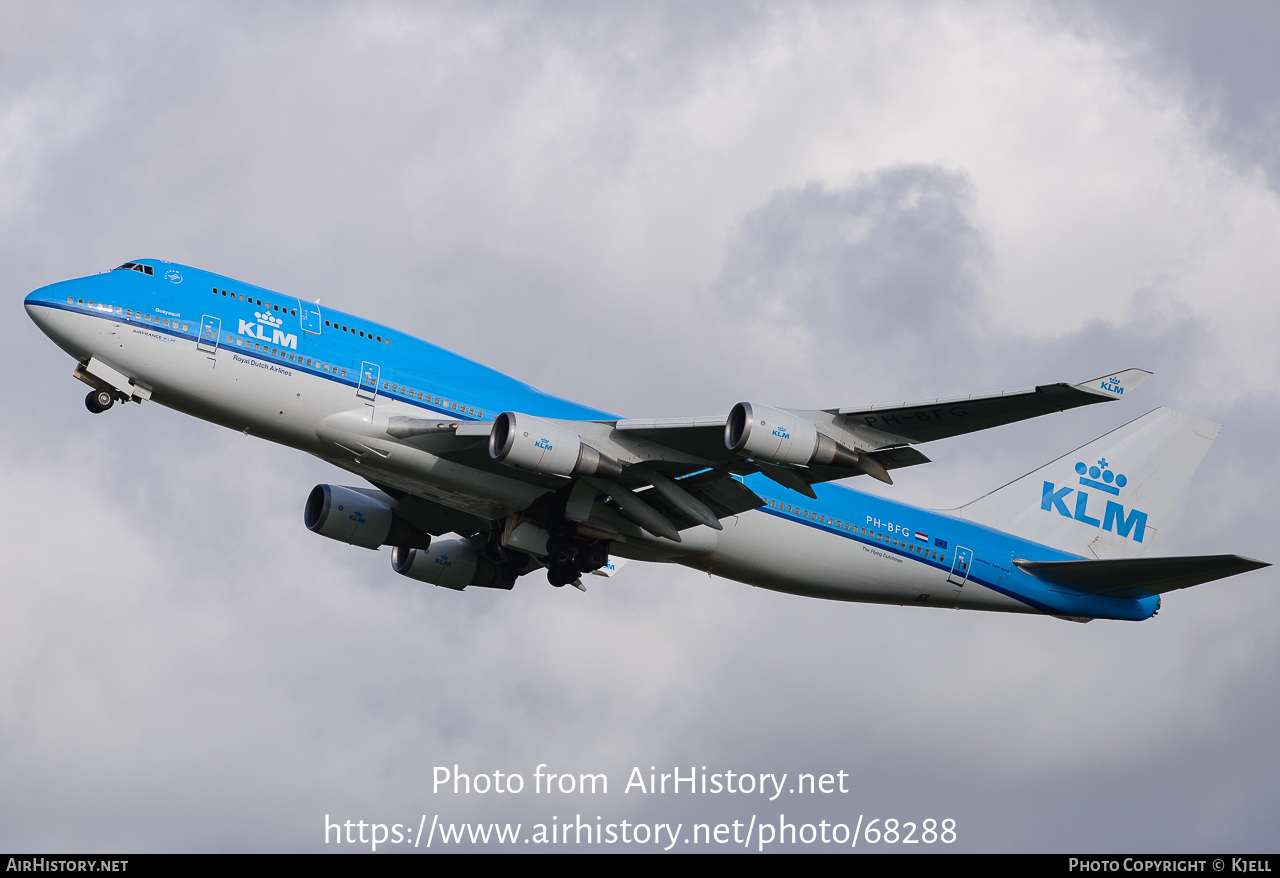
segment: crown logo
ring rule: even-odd
[[[283,324],[283,319],[276,317],[270,312],[254,312],[256,317],[260,322],[277,327]]]
[[[1121,488],[1125,487],[1128,481],[1127,477],[1123,474],[1116,474],[1110,469],[1110,465],[1105,458],[1100,458],[1094,466],[1089,466],[1082,462],[1077,462],[1074,469],[1080,476],[1079,483],[1118,496]]]

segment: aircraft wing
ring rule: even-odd
[[[966,397],[812,411],[785,409],[822,427],[840,430],[847,445],[861,452],[876,452],[972,432],[1090,404],[1114,400],[1143,383],[1152,373],[1139,369],[1129,369],[1077,384],[1059,383]],[[724,434],[727,416],[713,417],[620,420],[613,426],[619,431],[714,462],[730,462],[736,456],[725,447]],[[886,469],[929,461],[917,452],[913,455],[885,455],[880,459]]]
[[[1152,373],[1139,369],[1129,369],[1077,384],[1057,383],[995,393],[954,398],[826,410],[830,414],[840,416],[852,427],[893,435],[913,444],[937,440],[1032,418],[1085,405],[1117,399],[1146,380]]]
[[[1116,399],[1151,375],[1133,368],[1076,385],[1060,384],[955,399],[857,408],[802,411],[741,403],[724,417],[582,421],[550,421],[516,413],[503,413],[493,422],[465,422],[394,415],[381,425],[344,412],[330,417],[325,426],[338,448],[362,458],[364,448],[385,459],[393,450],[385,441],[408,445],[470,470],[524,483],[528,497],[512,499],[513,508],[524,508],[540,495],[564,493],[572,521],[596,520],[601,511],[591,504],[605,496],[611,510],[654,533],[678,540],[678,531],[698,523],[719,528],[719,520],[764,503],[739,477],[759,473],[790,489],[814,498],[813,484],[865,474],[891,484],[888,470],[930,462],[913,444],[979,430],[1074,407]],[[433,502],[487,519],[493,511],[469,508],[456,497],[433,497]],[[440,509],[423,507],[421,526],[430,533],[443,526]],[[398,485],[386,474],[379,485],[421,495],[421,488],[412,478]],[[549,464],[544,459],[552,448],[571,448],[571,459]],[[742,438],[753,430],[755,436],[730,447],[730,434]],[[517,444],[523,449],[509,461],[506,457]],[[384,437],[371,445],[368,438],[371,431]],[[616,531],[619,521],[604,522]]]

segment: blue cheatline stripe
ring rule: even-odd
[[[118,323],[199,343],[199,333],[184,333],[179,329],[140,321],[136,318],[90,309],[85,306],[69,306],[60,302],[38,302],[36,306],[65,311],[80,316],[87,316]],[[275,365],[282,364],[303,374],[324,379],[344,386],[359,389],[359,382],[294,361],[265,357],[259,352],[229,345],[219,339],[216,351],[239,355]],[[479,421],[477,417],[439,407],[392,393],[385,393],[379,389],[374,392],[385,399],[409,404],[417,408],[443,415],[452,420]],[[188,324],[197,326],[188,318]],[[181,322],[181,318],[169,318],[175,320]]]

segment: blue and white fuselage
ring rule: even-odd
[[[462,356],[372,321],[187,266],[146,259],[130,267],[43,287],[26,297],[26,310],[41,329],[80,364],[76,376],[122,399],[146,400],[320,456],[391,491],[500,530],[546,506],[576,502],[568,478],[513,469],[461,444],[463,434],[484,437],[499,413],[514,412],[560,424],[580,424],[581,441],[638,473],[680,460],[691,474],[706,470],[687,449],[652,451],[654,434],[625,433],[619,416],[553,396]],[[829,599],[1046,614],[1074,618],[1146,619],[1160,606],[1158,593],[1101,594],[1045,580],[1013,562],[1061,562],[1108,557],[1097,551],[1067,551],[1061,538],[1038,540],[999,529],[967,516],[920,509],[827,481],[812,485],[813,498],[783,486],[774,467],[731,476],[759,497],[765,505],[717,517],[721,528],[685,522],[676,541],[627,511],[629,496],[614,504],[610,486],[590,477],[597,511],[577,516],[579,530],[595,534],[614,556],[672,562],[773,590]],[[1008,518],[1079,529],[1081,521],[1061,522],[1061,503],[1043,501],[1038,481],[1028,502]],[[447,437],[428,434],[434,421],[453,426]],[[1121,539],[1110,524],[1099,536],[1108,546]],[[870,445],[855,449],[846,443],[872,467]],[[693,496],[676,489],[675,503]],[[693,484],[677,474],[671,484]],[[455,529],[481,533],[484,525]],[[635,496],[657,498],[656,488]]]

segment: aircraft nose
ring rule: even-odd
[[[27,296],[24,302],[24,307],[29,316],[36,325],[42,329],[45,328],[48,308],[36,291]]]
[[[68,286],[75,281],[64,281],[36,289],[27,295],[24,301],[24,308],[31,319],[45,334],[50,334],[56,320],[55,314],[59,311],[59,303],[74,301],[70,297],[74,288]]]

